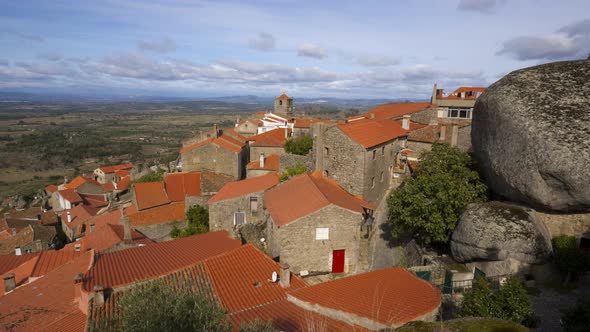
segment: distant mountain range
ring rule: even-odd
[[[15,102],[30,102],[34,103],[43,102],[71,102],[75,103],[84,102],[170,102],[197,101],[214,101],[230,103],[250,104],[257,105],[265,105],[269,108],[273,106],[274,97],[262,97],[253,95],[235,96],[209,97],[191,97],[169,96],[139,95],[116,95],[74,94],[52,93],[34,93],[14,91],[0,91],[0,102],[4,103]],[[314,98],[299,98],[295,97],[295,104],[312,104],[329,105],[345,107],[365,107],[379,104],[395,102],[412,102],[425,101],[420,99],[405,98],[387,99],[357,99],[335,98],[331,97],[327,98],[322,97]]]

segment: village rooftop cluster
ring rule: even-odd
[[[312,118],[297,112],[293,97],[283,94],[276,98],[273,110],[257,112],[245,119],[238,119],[231,128],[215,128],[183,141],[177,161],[167,167],[162,182],[133,182],[144,174],[131,163],[99,167],[91,174],[84,174],[44,188],[42,206],[7,212],[0,221],[0,274],[4,277],[0,287],[0,325],[23,331],[54,330],[85,331],[101,320],[116,321],[118,298],[147,280],[163,280],[170,285],[186,279],[194,289],[207,290],[226,310],[234,326],[259,319],[271,320],[278,330],[307,330],[310,324],[320,324],[328,330],[376,330],[398,327],[415,320],[435,321],[441,304],[441,290],[417,275],[415,270],[395,267],[370,271],[368,252],[377,231],[376,220],[382,218],[384,196],[420,165],[420,152],[429,150],[435,142],[444,142],[468,152],[471,148],[471,119],[475,101],[485,88],[461,87],[448,95],[434,84],[430,102],[385,104],[341,121]],[[196,204],[208,209],[210,232],[173,240],[170,232],[187,227],[186,212]],[[305,155],[288,153],[284,144],[304,137],[313,139],[313,148]],[[306,171],[294,176],[285,175],[294,167],[304,167]]]

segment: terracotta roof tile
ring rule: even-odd
[[[31,274],[32,277],[38,277],[43,276],[61,266],[71,261],[83,253],[69,248],[65,248],[61,250],[50,250],[42,251],[40,254],[34,269]]]
[[[285,131],[287,131],[290,138],[293,130],[285,128],[279,128],[268,131],[264,133],[249,137],[248,140],[251,141],[250,146],[278,147],[283,147],[287,138],[285,136]]]
[[[99,208],[92,207],[83,205],[79,205],[70,210],[63,211],[61,215],[62,224],[63,224],[74,232],[74,236],[78,236],[81,235],[81,225],[91,218],[96,215],[99,210]],[[67,213],[70,212],[71,221],[68,223]]]
[[[80,244],[80,251],[84,252],[89,250],[93,250],[99,253],[111,248],[116,245],[123,242],[137,245],[142,244],[144,245],[153,244],[154,242],[140,233],[132,229],[131,232],[131,241],[124,241],[124,226],[122,225],[108,224],[103,227],[98,228],[86,235],[79,241],[68,244],[67,246],[73,248],[76,244]]]
[[[15,273],[15,278],[16,286],[18,287],[26,283],[27,283],[38,260],[38,256],[30,259],[25,262],[17,267],[3,274],[10,273]],[[2,296],[5,295],[5,284],[3,281],[0,285],[0,302]]]
[[[440,136],[440,129],[438,125],[428,125],[428,126],[415,130],[410,133],[408,137],[408,141],[413,141],[429,143],[433,143],[438,141]]]
[[[91,291],[95,285],[101,285],[106,288],[113,288],[123,286],[143,280],[147,280],[177,271],[208,258],[241,246],[240,240],[230,238],[229,233],[225,231],[217,231],[188,237],[141,247],[132,248],[115,252],[102,254],[97,257],[94,264],[85,277],[84,288]]]
[[[44,188],[46,192],[48,192],[52,193],[57,191],[58,189],[59,188],[55,185],[49,185]]]
[[[91,183],[100,186],[100,183],[92,179],[82,176],[78,176],[64,186],[67,189],[75,189],[82,185],[86,183]]]
[[[185,208],[185,201],[180,202],[176,202],[147,209],[134,213],[128,211],[128,215],[131,225],[136,227],[141,226],[150,225],[173,222],[174,221],[182,221],[186,219]]]
[[[265,207],[269,212],[274,223],[279,226],[287,224],[304,216],[308,215],[329,205],[333,204],[357,213],[363,213],[363,207],[371,209],[375,209],[375,204],[354,196],[342,188],[333,180],[325,178],[317,171],[312,174],[303,174],[292,178],[267,192],[264,198]]]
[[[284,93],[283,93],[278,97],[276,98],[279,99],[284,100],[288,99],[292,99],[294,98],[290,97]]]
[[[353,140],[365,148],[370,148],[393,140],[400,137],[406,136],[409,134],[410,130],[403,129],[400,121],[382,120],[379,121],[367,119],[363,117],[356,120],[352,120],[347,123],[343,123],[336,125],[339,129]]]
[[[184,201],[186,196],[201,196],[201,172],[191,172],[189,173],[171,173],[166,175],[164,182],[166,191],[170,200],[173,201]]]
[[[179,151],[180,154],[182,154],[198,148],[205,145],[213,142],[214,138],[210,138],[200,142],[186,146],[182,147]]]
[[[446,100],[459,100],[463,99],[470,100],[474,100],[477,98],[477,94],[480,93],[480,94],[486,91],[486,88],[482,87],[459,87],[452,93],[446,96],[440,96],[442,95],[437,96],[437,99]],[[461,97],[458,96],[459,93],[465,93],[471,92],[475,94],[476,95]]]
[[[142,183],[135,183],[133,186],[138,209],[142,210],[166,204],[170,202],[165,190],[164,183],[160,182],[146,182]]]
[[[116,185],[116,190],[121,191],[125,190],[126,189],[130,186],[131,182],[132,181],[130,176],[126,176],[122,178],[121,178],[117,184]]]
[[[201,171],[201,190],[203,195],[212,195],[218,192],[222,187],[228,183],[236,181],[233,176],[207,171]]]
[[[273,173],[266,175],[233,182],[227,184],[207,202],[212,203],[256,192],[266,190],[278,184],[279,180],[277,175]]]
[[[115,190],[115,184],[112,182],[108,182],[100,185],[102,186],[104,192],[111,192]]]
[[[13,255],[14,254],[6,255],[0,255],[0,276],[28,261],[39,256],[39,253],[31,253],[33,254]]]
[[[118,177],[122,178],[123,177],[129,176],[131,175],[131,171],[123,169],[118,169],[120,170],[116,170],[114,173],[115,176]]]
[[[179,153],[182,154],[191,151],[207,144],[214,144],[218,146],[233,152],[236,153],[241,153],[242,149],[245,144],[233,138],[228,135],[222,135],[217,138],[210,138],[206,140],[190,145],[181,148]]]
[[[83,204],[92,207],[97,208],[104,207],[108,205],[108,201],[105,199],[103,195],[94,195],[80,194],[81,199],[82,197]]]
[[[73,189],[66,189],[62,190],[59,190],[58,193],[63,198],[71,203],[77,203],[82,201],[82,199],[78,193]]]
[[[233,128],[228,128],[223,130],[224,134],[226,134],[226,133],[232,137],[233,138],[238,140],[242,143],[245,143],[247,140],[247,138],[239,133]]]
[[[405,115],[431,108],[435,108],[437,106],[430,103],[390,103],[386,104],[380,105],[368,111],[364,116],[369,119],[373,116],[375,120],[397,119]]]
[[[133,168],[133,164],[131,163],[125,163],[127,164],[123,164],[108,166],[103,166],[98,169],[102,170],[105,174],[111,173],[115,173],[116,171],[123,170],[128,170]]]
[[[88,271],[94,253],[90,251],[50,272],[42,278],[22,286],[3,296],[0,302],[0,325],[6,327],[10,326],[11,330],[22,331],[38,331],[64,320],[64,328],[66,328],[65,323],[72,324],[72,317],[77,317],[76,321],[81,327],[80,331],[84,331],[84,326],[81,322],[81,317],[75,315],[80,313],[79,306],[75,300],[74,275]]]
[[[410,272],[400,267],[392,268],[369,272],[326,282],[291,292],[289,296],[321,307],[328,308],[363,317],[387,326],[397,327],[430,313],[437,309],[441,302],[441,294],[439,289],[433,285],[417,277]]]
[[[247,169],[255,169],[266,170],[279,171],[280,163],[280,158],[279,156],[275,154],[271,154],[271,155],[265,157],[264,166],[265,167],[260,167],[260,159],[251,162],[247,164]]]

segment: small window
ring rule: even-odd
[[[452,110],[451,111],[451,117],[453,118],[457,118],[458,116],[458,110],[454,109]]]
[[[324,170],[324,175],[325,177],[329,177],[329,171],[328,170]]]
[[[468,118],[468,111],[466,110],[460,110],[459,115],[460,118]]]
[[[258,212],[258,197],[256,197],[252,196],[251,198],[250,196],[250,211],[254,214]]]
[[[235,213],[234,214],[234,225],[243,225],[245,222],[245,214],[242,212],[237,212]]]
[[[381,150],[383,156],[384,154],[385,156],[385,146],[383,146]]]
[[[372,159],[375,160],[376,160],[376,150],[373,150],[372,153]]]
[[[330,148],[326,147],[324,148],[325,156],[329,156],[329,149]]]
[[[329,228],[316,228],[316,240],[328,240],[329,238]]]
[[[375,186],[375,177],[372,177],[371,180],[371,188],[374,188]]]
[[[282,105],[283,103],[281,99],[279,102],[279,105]]]

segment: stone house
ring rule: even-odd
[[[286,153],[284,147],[286,140],[292,136],[292,130],[287,128],[283,128],[279,129],[276,129],[248,138],[250,154],[250,161],[258,160],[262,154],[269,156],[275,154],[279,156]]]
[[[333,180],[324,177],[318,171],[297,176],[279,185],[265,193],[264,203],[269,215],[267,222],[267,237],[269,255],[283,263],[289,264],[293,272],[298,273],[302,271],[314,272],[355,273],[364,269],[368,246],[368,235],[372,221],[372,215],[376,205],[366,201],[347,192]]]
[[[127,163],[125,164],[106,166],[100,167],[94,170],[93,175],[94,180],[99,182],[101,184],[105,184],[110,182],[114,182],[116,179],[116,171],[126,171],[130,173],[134,167],[132,163]]]
[[[300,138],[304,136],[308,136],[313,137],[313,123],[331,123],[331,120],[319,119],[308,118],[298,117],[300,118],[295,118],[288,120],[293,123],[293,138]]]
[[[274,105],[274,112],[277,113],[282,114],[286,116],[289,116],[293,114],[293,97],[290,97],[284,93],[279,96],[275,98]]]
[[[51,197],[49,203],[55,211],[59,211],[68,210],[73,208],[78,205],[84,203],[81,197],[75,190],[71,189],[65,189],[63,190],[59,190],[54,193]]]
[[[101,194],[105,194],[105,187],[95,180],[88,178],[84,176],[78,176],[63,186],[66,189],[71,189],[75,191],[80,194],[92,194],[96,195]]]
[[[241,121],[237,120],[234,130],[241,135],[247,138],[256,135],[258,132],[258,127],[262,125],[262,121],[261,120],[253,119],[246,119]]]
[[[442,119],[458,119],[471,120],[472,116],[473,108],[478,97],[485,92],[486,88],[480,87],[460,87],[450,94],[446,95],[443,89],[438,89],[436,84],[434,84],[431,100],[432,104],[437,105],[437,118]]]
[[[87,226],[86,222],[96,215],[97,215],[100,209],[94,208],[84,205],[78,205],[70,210],[64,210],[60,215],[60,222],[62,230],[70,242],[84,236]]]
[[[19,255],[22,254],[39,252],[45,250],[54,249],[59,243],[57,236],[57,216],[53,211],[45,212],[38,208],[29,208],[22,211],[13,211],[16,213],[6,213],[4,219],[0,219],[0,255],[15,254]]]
[[[247,178],[251,178],[265,175],[271,173],[275,173],[279,172],[280,168],[280,155],[274,154],[267,156],[262,153],[258,159],[251,162],[247,165]]]
[[[209,223],[211,231],[221,230],[225,230],[231,233],[242,225],[249,223],[254,223],[264,221],[264,192],[277,185],[279,181],[277,174],[269,174],[249,179],[238,181],[226,184],[221,190],[208,201],[209,213]]]
[[[339,124],[325,127],[322,123],[314,125],[319,127],[314,136],[315,167],[327,178],[334,179],[346,190],[354,195],[360,195],[366,200],[378,202],[389,188],[398,156],[399,151],[407,146],[407,135],[414,130],[425,126],[410,122],[407,115],[402,121],[369,119],[363,116],[346,120]]]
[[[238,180],[245,177],[245,167],[248,161],[248,148],[244,137],[239,138],[237,133],[232,130],[227,130],[222,134],[219,130],[214,137],[210,138],[194,144],[183,147],[180,151],[180,160],[179,167],[183,172],[208,171],[229,175]]]

